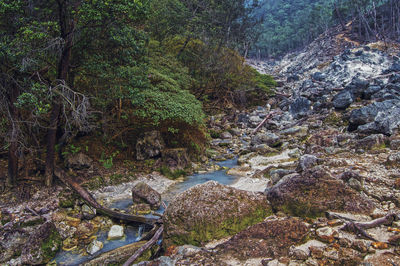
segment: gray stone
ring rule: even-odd
[[[102,242],[97,240],[94,240],[88,245],[87,249],[86,249],[89,254],[92,255],[99,251],[103,248],[103,244]]]
[[[311,103],[307,98],[301,97],[297,97],[291,105],[290,103],[289,110],[290,114],[295,118],[298,118],[307,114],[307,113],[311,108]]]
[[[297,170],[300,171],[304,171],[313,167],[317,165],[320,161],[320,159],[314,155],[306,154],[300,157],[298,166]]]
[[[382,87],[378,85],[371,85],[373,86],[369,86],[363,93],[363,97],[362,95],[363,98],[368,100],[371,99],[372,95],[373,95],[378,92],[382,89]]]
[[[92,165],[93,161],[91,158],[83,153],[79,152],[80,153],[69,155],[66,161],[66,165],[67,167],[75,170],[79,170],[83,169],[88,168]]]
[[[159,131],[149,131],[151,132],[146,132],[142,137],[137,140],[136,147],[136,156],[137,160],[144,160],[152,158],[154,158],[160,155],[165,146],[164,142]]]
[[[388,156],[386,163],[387,166],[392,167],[400,167],[400,152],[399,152],[392,154]]]
[[[362,139],[357,141],[356,146],[356,148],[360,148],[365,150],[369,150],[383,146],[385,143],[385,136],[382,134],[373,134],[371,135],[366,137]]]
[[[400,139],[395,139],[391,141],[390,144],[390,149],[395,150],[400,150]]]
[[[336,109],[340,109],[343,110],[347,108],[354,102],[353,95],[350,91],[346,90],[337,94],[333,99],[333,104]]]
[[[316,73],[312,74],[312,78],[315,80],[320,81],[324,81],[326,78],[326,74],[319,72],[314,72]]]
[[[114,240],[122,238],[124,235],[124,230],[123,226],[117,225],[113,225],[110,229],[108,233],[108,235],[107,239],[110,240]]]
[[[254,136],[251,141],[252,145],[266,144],[271,147],[274,147],[279,146],[280,142],[280,137],[277,135],[273,133],[268,132],[266,133],[259,133]]]

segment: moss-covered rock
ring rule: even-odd
[[[259,222],[272,213],[270,206],[265,196],[260,193],[249,192],[236,189],[222,185],[214,181],[211,181],[204,184],[198,185],[180,194],[173,200],[165,211],[164,220],[165,229],[164,232],[164,246],[188,244],[199,245],[214,239],[219,239],[236,233],[251,225]]]
[[[371,213],[374,208],[374,204],[355,190],[349,187],[341,180],[335,179],[326,171],[321,167],[315,167],[300,174],[292,176],[282,180],[269,190],[267,194],[268,199],[271,203],[272,207],[277,211],[282,211],[291,215],[303,217],[309,217],[314,218],[322,215],[326,211],[342,211],[354,213],[362,213],[367,214]]]
[[[46,222],[37,229],[29,238],[22,250],[22,263],[32,265],[45,264],[49,262],[55,255],[60,248],[62,244],[62,239],[55,226],[53,222]]]

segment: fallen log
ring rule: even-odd
[[[105,207],[99,204],[95,199],[86,189],[81,186],[70,177],[69,177],[65,171],[57,167],[54,172],[55,176],[61,180],[65,184],[70,187],[79,194],[81,198],[87,202],[91,207],[95,208],[97,212],[110,217],[113,218],[125,221],[132,222],[142,223],[152,225],[161,219],[149,218],[142,216],[135,215],[131,215],[123,213],[118,212]]]
[[[369,229],[383,225],[388,225],[392,224],[393,221],[395,221],[399,220],[399,215],[395,213],[391,212],[390,212],[385,216],[371,221],[365,222],[357,222],[353,220],[351,220],[345,217],[337,215],[336,214],[327,212],[326,214],[329,220],[330,219],[332,218],[336,219],[340,219],[345,220],[347,221],[343,227],[340,230],[351,232],[370,240],[377,241],[377,240],[368,234],[365,230]]]
[[[161,225],[156,232],[152,238],[145,244],[136,251],[123,265],[124,266],[129,266],[147,250],[153,246],[155,244],[156,244],[161,235],[163,231],[163,225]]]

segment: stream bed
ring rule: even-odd
[[[141,225],[126,225],[124,230],[125,234],[124,238],[117,240],[107,240],[108,231],[100,230],[95,236],[97,240],[103,242],[103,249],[92,255],[83,255],[73,251],[60,251],[55,258],[56,265],[78,265],[90,260],[101,254],[119,247],[139,241],[143,233],[151,229],[149,226]],[[196,174],[186,177],[183,182],[176,183],[169,188],[162,196],[163,201],[167,204],[178,194],[196,185],[204,183],[208,181],[216,181],[225,185],[232,185],[238,178],[234,176],[226,174],[228,168],[231,168],[237,165],[237,159],[232,159],[216,163],[224,169],[202,174]],[[113,202],[109,207],[121,210],[127,211],[133,204],[132,198],[128,198]],[[157,212],[161,214],[165,211],[162,207]],[[147,215],[147,217],[154,217],[153,215]]]

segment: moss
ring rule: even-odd
[[[285,213],[294,216],[306,218],[315,218],[323,216],[324,212],[316,208],[312,206],[314,205],[310,202],[303,202],[297,201],[295,202],[290,202],[281,206],[279,209]]]
[[[50,234],[47,240],[42,243],[41,248],[43,255],[43,262],[47,263],[48,262],[54,257],[61,246],[62,245],[62,241],[61,237],[57,231],[58,230],[53,230]]]
[[[346,126],[348,125],[348,121],[344,121],[342,116],[338,113],[336,112],[332,112],[330,115],[325,118],[324,123],[328,125],[335,126]]]
[[[219,224],[208,224],[206,225],[200,222],[198,226],[196,227],[187,234],[178,236],[172,236],[169,242],[179,246],[180,245],[189,244],[198,246],[215,239],[220,239],[224,237],[233,235],[243,230],[249,226],[260,222],[264,220],[268,216],[272,214],[272,209],[266,209],[263,207],[258,207],[254,212],[246,217],[231,217]]]
[[[33,219],[26,221],[25,220],[22,224],[21,222],[21,227],[26,227],[33,226],[44,223],[45,222],[44,218],[40,217],[35,218],[37,219]]]
[[[94,177],[83,185],[85,187],[92,190],[97,189],[104,185],[105,183],[104,178],[100,176],[96,176]]]
[[[184,170],[179,169],[172,171],[169,167],[165,166],[162,166],[159,170],[161,174],[165,176],[170,179],[174,180],[182,176],[186,176],[187,174],[188,173]]]
[[[209,133],[212,138],[220,138],[221,133],[215,130],[211,129],[210,128]]]

